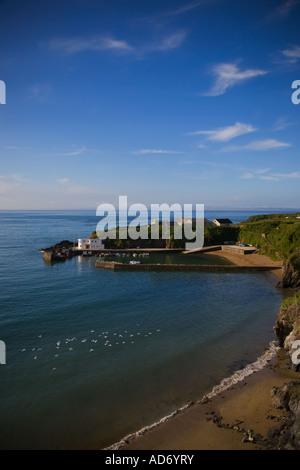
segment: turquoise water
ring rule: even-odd
[[[124,272],[116,273],[94,268],[95,258],[78,257],[52,266],[45,263],[39,250],[61,240],[88,236],[95,228],[97,221],[92,212],[0,212],[0,339],[5,341],[7,349],[7,365],[0,366],[1,382],[0,448],[55,449],[103,448],[146,425],[151,424],[191,400],[200,398],[223,378],[242,366],[255,360],[274,337],[272,327],[283,295],[275,288],[276,280],[269,274]],[[238,213],[241,220],[252,214]]]

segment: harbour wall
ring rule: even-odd
[[[183,271],[206,272],[231,272],[235,273],[244,272],[263,272],[270,271],[276,269],[281,269],[280,267],[268,266],[248,266],[226,265],[200,265],[170,264],[129,264],[107,261],[96,261],[95,266],[101,268],[110,269],[116,271]]]

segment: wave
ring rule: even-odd
[[[154,429],[165,422],[170,420],[178,414],[196,404],[200,404],[204,403],[223,392],[252,374],[261,370],[275,357],[279,349],[280,349],[276,341],[272,341],[269,346],[256,361],[248,365],[244,368],[234,373],[230,376],[224,379],[199,401],[192,401],[156,422],[151,425],[146,426],[134,433],[128,435],[118,442],[110,446],[103,449],[104,450],[118,450],[131,442],[137,438]]]

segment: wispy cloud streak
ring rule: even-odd
[[[216,77],[215,82],[209,91],[204,95],[209,96],[218,96],[224,94],[230,88],[245,81],[255,77],[262,76],[268,73],[267,71],[258,69],[250,69],[242,70],[238,68],[235,64],[229,63],[222,63],[214,66],[212,72]]]
[[[223,142],[228,141],[239,136],[253,132],[258,130],[250,124],[246,124],[238,122],[236,122],[235,125],[217,129],[213,130],[202,130],[187,134],[190,135],[205,135],[210,140],[218,141]]]
[[[49,49],[52,51],[67,55],[71,55],[88,51],[105,51],[117,53],[121,53],[139,55],[143,55],[144,53],[156,51],[169,51],[178,48],[183,42],[187,36],[187,32],[183,30],[178,31],[174,31],[164,35],[157,39],[148,42],[141,43],[136,46],[131,45],[128,41],[116,39],[112,37],[95,36],[88,38],[81,37],[75,38],[56,38],[51,40],[48,44]]]
[[[286,49],[282,51],[282,53],[287,60],[291,63],[295,63],[299,61],[300,59],[300,46],[295,45],[289,49]]]
[[[108,50],[118,52],[134,52],[134,48],[125,40],[118,40],[111,37],[107,37],[97,36],[86,39],[87,38],[58,38],[54,39],[49,42],[49,46],[50,50],[57,51],[66,54],[73,54],[78,53],[84,51],[101,51]]]
[[[234,151],[243,150],[264,151],[273,150],[277,149],[281,149],[291,147],[291,143],[282,142],[275,139],[267,139],[265,140],[254,141],[242,146],[231,146],[225,147],[221,150],[224,151]]]

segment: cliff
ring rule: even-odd
[[[274,330],[279,340],[280,346],[285,348],[290,356],[291,359],[294,352],[292,347],[294,342],[300,340],[300,291],[293,296],[294,297],[289,298],[282,302],[281,308],[279,313],[275,321]],[[299,370],[299,365],[292,364],[294,369]]]
[[[300,274],[299,270],[297,270],[289,263],[284,262],[283,269],[283,273],[282,278],[278,285],[280,287],[285,288],[289,288],[297,290],[300,290]]]
[[[286,299],[282,304],[281,308],[276,320],[274,328],[276,334],[279,340],[280,346],[286,350],[290,360],[290,367],[296,371],[300,371],[299,356],[300,358],[300,347],[294,342],[300,340],[300,291],[294,297]],[[290,412],[292,416],[290,425],[287,430],[286,435],[287,444],[284,448],[300,450],[300,382],[291,382],[278,389],[273,389],[273,405],[278,408],[282,408]]]
[[[246,221],[240,224],[239,240],[245,243],[255,246],[259,246],[259,252],[268,256],[273,259],[280,259],[284,261],[284,270],[282,280],[279,285],[280,287],[300,290],[300,216],[298,212],[294,214],[277,214],[253,216]]]

